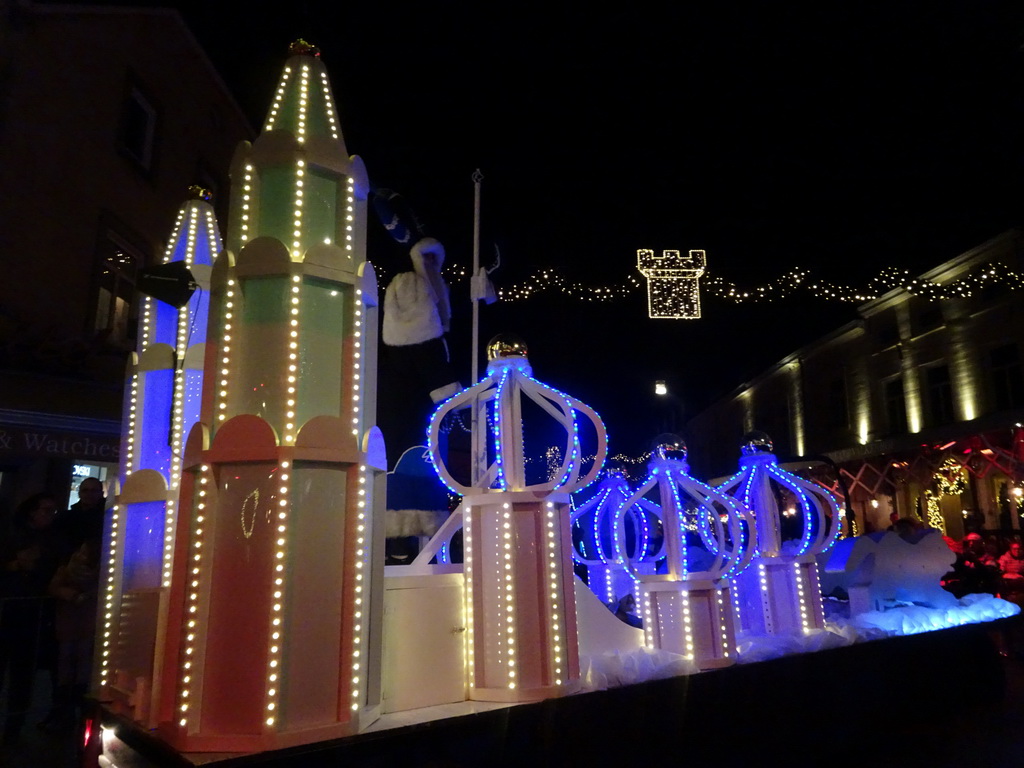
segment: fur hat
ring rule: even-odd
[[[443,244],[434,238],[430,237],[424,237],[417,241],[410,250],[410,255],[414,269],[419,274],[425,276],[425,270],[424,257],[428,255],[434,256],[436,260],[436,272],[440,272],[445,260],[445,250]]]

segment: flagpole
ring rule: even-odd
[[[472,175],[474,186],[473,250],[473,262],[471,278],[475,278],[480,271],[480,256],[479,252],[480,234],[480,205],[482,174],[477,168]],[[471,384],[475,384],[479,378],[479,300],[471,295],[472,305],[472,351]]]
[[[479,382],[479,298],[475,296],[472,287],[474,281],[480,270],[479,244],[480,240],[480,205],[482,174],[478,167],[472,175],[474,186],[473,237],[473,260],[470,284],[470,292],[472,304],[472,349],[470,386]],[[472,453],[471,472],[474,484],[478,482],[486,471],[486,452],[484,436],[481,431],[481,410],[479,398],[474,398],[471,410],[471,449]]]

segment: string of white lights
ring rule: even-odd
[[[813,277],[808,269],[794,268],[762,285],[744,287],[708,270],[702,279],[701,288],[706,295],[739,304],[768,302],[789,297],[799,292],[807,293],[824,300],[860,303],[872,300],[892,290],[901,289],[931,301],[968,297],[989,286],[999,285],[1009,290],[1024,289],[1024,275],[999,262],[988,262],[954,282],[940,284],[912,276],[909,270],[889,266],[861,287],[837,284]],[[624,299],[645,290],[645,281],[638,276],[629,274],[620,281],[601,285],[586,284],[572,280],[556,268],[542,268],[525,280],[498,288],[499,300],[509,302],[524,301],[546,293],[557,293],[575,300],[606,303]],[[470,270],[457,263],[444,269],[446,276],[453,285],[469,280]]]

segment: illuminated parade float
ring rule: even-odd
[[[831,494],[821,486],[798,477],[779,467],[770,438],[762,432],[753,432],[745,437],[738,473],[720,486],[719,490],[731,495],[749,510],[754,520],[753,533],[756,555],[750,569],[739,579],[739,612],[743,629],[758,634],[775,634],[824,629],[825,620],[816,555],[829,550],[842,532],[844,514]]]
[[[378,319],[376,275],[366,255],[367,174],[361,160],[346,150],[326,70],[315,47],[301,41],[292,45],[262,133],[238,148],[233,162],[228,238],[222,251],[209,200],[199,191],[183,208],[158,275],[178,287],[145,304],[137,355],[129,367],[120,491],[108,531],[97,653],[97,696],[104,706],[90,742],[106,768],[188,763],[182,755],[216,752],[198,762],[247,761],[242,754],[281,750],[264,764],[306,765],[303,750],[345,750],[375,737],[376,752],[408,760],[407,743],[375,732],[393,728],[445,755],[473,738],[518,748],[507,759],[560,755],[560,765],[605,755],[603,728],[622,749],[636,750],[630,732],[678,740],[681,720],[664,721],[682,701],[713,727],[730,696],[768,695],[753,664],[691,677],[720,680],[735,693],[706,695],[707,683],[670,679],[755,659],[748,646],[765,638],[831,638],[832,647],[856,641],[826,626],[816,561],[841,535],[843,515],[827,490],[781,469],[766,435],[748,435],[738,474],[716,489],[691,477],[681,439],[659,437],[644,481],[632,490],[621,471],[607,474],[589,500],[572,509],[571,495],[599,478],[607,453],[606,428],[590,406],[534,379],[523,341],[506,334],[491,340],[485,376],[437,406],[424,437],[430,461],[457,507],[410,565],[385,567],[386,438],[376,425]],[[704,253],[640,252],[651,286],[651,316],[697,317]],[[468,462],[441,438],[456,423],[470,430]],[[632,594],[640,617],[616,617],[614,606]],[[672,281],[684,281],[682,296],[659,295]],[[659,700],[631,683],[662,684]],[[591,590],[573,574],[573,563],[587,568]],[[611,696],[566,696],[606,688]]]

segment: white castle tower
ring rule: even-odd
[[[639,270],[648,282],[649,318],[696,319],[701,317],[701,311],[698,279],[703,275],[706,267],[706,255],[704,250],[690,250],[686,256],[677,250],[664,250],[660,255],[651,249],[639,249],[637,253]]]
[[[105,564],[103,588],[103,614],[97,651],[97,681],[117,707],[140,720],[150,722],[154,694],[160,690],[153,672],[160,658],[154,655],[155,637],[166,620],[184,440],[190,429],[199,419],[208,313],[211,265],[222,244],[208,191],[192,186],[189,199],[179,211],[172,233],[155,279],[170,287],[160,294],[178,293],[173,304],[148,297],[143,301],[137,353],[132,355],[126,379],[125,430],[117,502],[112,513],[113,527]]]
[[[293,45],[263,131],[253,144],[242,143],[233,161],[229,247],[216,259],[211,279],[212,304],[201,421],[190,432],[185,447],[166,632],[162,638],[162,685],[157,714],[164,738],[181,751],[253,751],[343,736],[359,730],[377,716],[380,690],[381,559],[373,553],[383,542],[373,523],[383,494],[384,444],[375,426],[376,281],[364,254],[367,177],[360,158],[347,155],[326,71],[316,48],[301,41]]]

